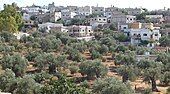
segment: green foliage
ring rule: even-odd
[[[167,90],[167,94],[169,94],[170,92],[170,86]]]
[[[81,81],[80,86],[87,88],[91,87],[90,86],[87,80],[86,80],[82,82]]]
[[[15,74],[12,70],[8,69],[6,69],[4,73],[0,75],[0,81],[1,85],[0,83],[0,89],[5,92],[12,91],[14,87],[15,81]]]
[[[162,84],[167,86],[170,85],[170,72],[168,71],[166,72],[162,75],[160,80]]]
[[[77,73],[79,69],[79,67],[77,66],[72,66],[74,65],[70,66],[69,67],[70,72],[71,70],[71,74]]]
[[[150,88],[146,88],[142,93],[143,94],[152,94],[152,90]]]
[[[91,54],[91,58],[94,59],[98,59],[102,57],[100,53],[98,51],[94,50],[92,50]]]
[[[148,82],[149,81],[151,81],[152,87],[152,91],[158,91],[157,87],[156,86],[156,80],[160,78],[161,71],[163,66],[162,63],[158,62],[151,61],[147,60],[140,60],[142,61],[138,62],[137,67],[138,65],[139,69],[143,69],[141,71],[141,73],[145,79],[144,80]]]
[[[16,7],[12,5],[5,5],[4,8],[5,9],[0,12],[0,24],[1,22],[0,27],[0,31],[7,31],[13,33],[15,33],[21,28],[22,24],[22,18],[20,13],[18,13]]]
[[[109,27],[109,29],[114,31],[114,29],[115,31],[117,27],[116,27],[115,23],[112,23]]]
[[[33,79],[28,77],[25,77],[21,79],[18,79],[18,82],[16,83],[18,83],[14,91],[13,90],[13,94],[38,94],[42,91],[39,90],[41,89],[39,84],[36,83],[34,79],[33,81]]]
[[[122,45],[118,45],[115,50],[117,52],[123,52],[124,53],[128,48],[126,46]]]
[[[6,42],[9,42],[13,40],[13,39],[17,39],[16,38],[12,33],[6,31],[2,31],[1,33],[0,31],[0,35],[2,39]]]
[[[144,55],[146,51],[147,53],[148,49],[145,47],[137,47],[136,50],[137,55]]]
[[[120,42],[125,42],[129,39],[128,38],[124,33],[120,32],[114,34],[114,38]]]
[[[81,63],[79,67],[80,69],[80,73],[82,74],[86,74],[88,79],[91,79],[96,76],[98,78],[106,75],[108,71],[108,68],[107,70],[106,66],[103,65],[100,61],[96,60],[92,61],[86,61]]]
[[[168,53],[160,53],[157,58],[156,60],[159,62],[161,62],[165,65],[169,63],[170,61],[170,54]]]
[[[86,44],[82,41],[81,42],[75,43],[71,43],[70,46],[75,49],[76,49],[81,52],[83,53],[83,51],[84,53],[87,48]]]
[[[42,54],[42,52],[40,51],[35,51],[33,52],[28,52],[26,56],[25,56],[28,61],[32,61],[33,62],[35,58],[36,57],[40,54]]]
[[[131,87],[114,78],[105,78],[103,79],[97,79],[94,83],[92,90],[94,94],[132,94],[133,93],[131,88],[129,88]]]
[[[170,36],[162,36],[159,41],[160,45],[166,47],[166,46],[170,46]]]
[[[100,48],[99,50],[101,54],[106,54],[109,50],[109,48],[105,45],[103,44]]]
[[[136,68],[135,67],[135,66],[130,65],[132,66],[127,66],[126,65],[119,67],[117,70],[117,71],[121,76],[122,74],[122,78],[123,82],[124,82],[128,81],[126,80],[135,81],[137,76],[139,73],[138,69]]]
[[[27,59],[24,58],[17,54],[13,54],[15,55],[9,56],[8,55],[4,57],[1,61],[1,62],[3,69],[9,68],[10,69],[13,71],[15,71],[13,72],[17,75],[15,76],[23,76],[25,74],[28,62]]]
[[[33,76],[35,77],[33,77],[36,82],[40,83],[53,77],[52,76],[52,75],[49,74],[44,71],[43,71],[39,73],[35,73]]]
[[[80,51],[75,50],[77,49],[70,48],[68,52],[69,56],[68,58],[73,61],[75,61],[80,62],[84,60],[84,59],[79,52]]]
[[[115,56],[115,64],[118,65],[122,65],[120,64],[127,65],[134,65],[136,62],[136,60],[134,52],[130,52],[132,51],[125,53],[127,54],[119,53],[119,54]]]
[[[76,85],[74,82],[64,77],[63,77],[58,80],[52,80],[43,87],[42,88],[42,93],[45,94],[88,94],[85,88],[84,88],[77,86]]]
[[[36,64],[36,67],[38,67],[39,71],[45,70],[49,65],[50,64],[52,64],[56,62],[55,59],[55,58],[52,54],[42,53],[43,54],[38,54],[35,58],[34,60]]]

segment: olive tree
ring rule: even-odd
[[[135,55],[134,53],[130,51],[130,52],[125,53],[127,54],[118,53],[120,54],[115,57],[115,63],[116,65],[120,65],[122,66],[117,69],[119,70],[117,70],[120,75],[122,75],[122,81],[125,82],[128,80],[134,80],[131,78],[135,78],[135,77],[138,73],[137,72],[137,68],[135,66],[136,62]]]
[[[8,68],[12,70],[13,72],[14,70],[15,75],[18,76],[23,76],[25,74],[28,62],[27,59],[26,59],[20,55],[19,54],[15,54],[10,56],[9,55],[5,56],[1,61],[1,64],[3,68],[4,69]]]
[[[0,83],[0,89],[4,92],[12,92],[15,88],[16,82],[15,73],[10,69],[6,69],[5,72],[0,75],[0,81],[1,85]]]
[[[128,84],[123,83],[117,79],[113,78],[106,78],[102,79],[97,79],[94,83],[94,84],[92,88],[92,92],[95,94],[133,94],[133,92],[131,88]]]
[[[79,65],[80,71],[81,74],[86,75],[87,75],[87,78],[90,79],[94,77],[97,77],[98,78],[106,75],[108,71],[109,70],[105,67],[107,66],[105,66],[100,62],[102,61],[96,60],[92,61],[87,61],[83,62]]]
[[[151,81],[152,87],[152,91],[158,91],[156,84],[156,80],[160,78],[161,70],[162,70],[162,66],[163,66],[161,62],[156,62],[149,60],[141,60],[137,65],[140,70],[141,68],[141,73],[145,79],[143,80],[147,81]]]

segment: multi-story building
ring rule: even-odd
[[[147,18],[153,23],[163,23],[164,21],[163,15],[146,15],[146,19]]]
[[[155,29],[154,30],[146,29],[127,29],[123,31],[126,33],[130,38],[131,36],[131,44],[133,44],[133,45],[141,43],[141,41],[159,41],[159,40],[161,36],[160,31]]]
[[[107,24],[107,18],[106,17],[102,17],[96,16],[98,17],[91,18],[90,21],[90,25],[94,28],[98,26],[98,25],[102,25]]]
[[[129,25],[129,28],[134,29],[141,29],[141,28],[145,29],[149,29],[153,30],[154,28],[154,27],[153,23],[143,23],[138,22],[134,23],[130,23]]]
[[[83,37],[92,36],[93,32],[92,27],[90,26],[78,26],[75,25],[71,26],[71,28],[69,32],[69,35],[77,37]]]
[[[104,15],[105,11],[105,8],[103,7],[97,7],[99,6],[96,7],[92,6],[92,13],[95,14],[99,14]]]
[[[145,11],[141,8],[125,8],[124,11],[127,12],[128,15],[138,15],[144,12]]]
[[[22,15],[23,20],[30,20],[31,15],[25,12],[24,14],[23,12],[23,17]]]
[[[74,16],[78,15],[74,12],[72,12],[68,10],[62,10],[61,13],[61,19],[66,20],[74,18]]]
[[[136,22],[136,16],[128,15],[115,15],[111,18],[111,22],[118,23],[132,23]]]
[[[67,6],[66,8],[71,12],[79,13],[78,12],[78,7],[76,6]]]
[[[61,19],[61,12],[52,12],[54,13],[50,13],[50,22],[56,22],[57,20]]]
[[[49,23],[38,24],[38,29],[40,30],[44,30],[42,31],[48,32],[53,29],[56,28],[62,27],[64,25],[62,24],[51,23],[47,22]]]
[[[91,14],[91,7],[89,6],[86,6],[82,7],[78,7],[78,11],[76,12],[80,15],[84,15],[87,16]]]
[[[107,7],[109,8],[105,8],[105,15],[108,19],[109,18],[113,17],[113,15],[119,15],[123,14],[121,10],[119,8],[115,7]]]
[[[39,14],[43,14],[49,12],[49,10],[45,8],[39,6],[33,5],[31,6],[23,7],[22,6],[21,11],[24,11],[28,13],[29,14],[33,14],[34,15]]]
[[[164,19],[165,19],[165,23],[170,23],[170,16],[165,16]]]

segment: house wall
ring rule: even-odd
[[[92,13],[95,14],[104,14],[105,10],[104,7],[96,7],[92,6]]]
[[[83,7],[79,7],[78,10],[78,14],[81,15],[86,15],[87,16],[91,14],[91,7],[89,6],[85,6]]]

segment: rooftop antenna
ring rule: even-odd
[[[98,4],[97,2],[97,6],[98,8]]]

